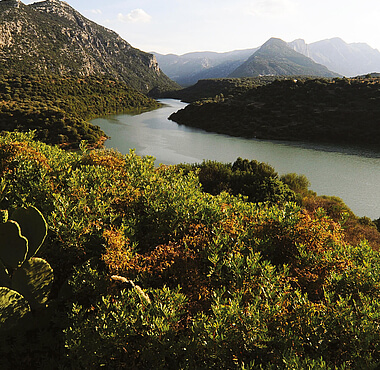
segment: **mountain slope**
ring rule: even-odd
[[[338,38],[319,41],[314,43],[308,44],[302,39],[298,39],[286,44],[293,50],[311,59],[315,62],[327,67],[334,75],[351,76],[363,75],[375,72],[380,71],[380,52],[364,43],[358,43],[348,44]],[[172,54],[164,55],[154,53],[163,72],[176,82],[183,86],[187,86],[195,84],[198,80],[210,78],[222,78],[232,76],[232,73],[260,48],[253,48],[222,53],[206,52],[195,52],[182,55],[176,55]],[[322,71],[323,76],[327,71]]]
[[[258,48],[253,49],[239,50],[224,53],[208,52],[198,52],[188,53],[180,56],[172,54],[165,55],[154,53],[162,71],[179,84],[183,86],[189,86],[195,84],[199,79],[214,78],[221,78],[226,77],[255,52]]]
[[[87,76],[94,75],[108,75],[125,82],[129,85],[145,93],[157,88],[162,89],[175,87],[174,83],[162,73],[154,56],[134,48],[114,32],[99,25],[85,18],[65,2],[56,0],[44,1],[28,5],[12,1],[0,1],[0,67],[20,73],[38,73]]]
[[[229,77],[247,77],[265,75],[303,75],[314,76],[333,77],[338,75],[330,71],[324,66],[315,62],[302,54],[295,51],[287,45],[287,43],[280,39],[275,38],[271,38],[255,53],[244,63],[231,73]]]
[[[342,144],[351,146],[355,145],[380,151],[380,79],[372,78],[337,78],[333,79],[300,77],[296,79],[290,78],[277,80],[272,83],[249,89],[245,92],[230,93],[227,98],[219,96],[212,99],[191,103],[184,108],[171,115],[169,119],[181,124],[227,135],[261,139]]]
[[[331,39],[323,40],[307,45],[304,40],[296,40],[288,44],[293,48],[293,49],[311,58],[316,62],[324,65],[331,70],[346,76],[355,76],[380,71],[380,52],[376,49],[371,48],[370,46],[364,43],[353,43],[349,44],[339,38],[333,38]]]

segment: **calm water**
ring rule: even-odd
[[[257,160],[272,165],[279,174],[293,172],[306,175],[311,183],[311,189],[315,191],[320,195],[333,195],[342,198],[357,216],[367,216],[374,220],[380,217],[380,155],[370,151],[348,149],[343,147],[299,145],[285,142],[275,142],[237,138],[211,133],[178,125],[167,118],[170,114],[187,105],[176,100],[164,99],[165,106],[160,109],[136,115],[119,115],[96,119],[91,122],[101,127],[111,138],[106,143],[107,148],[115,148],[123,154],[128,153],[130,148],[136,149],[136,154],[155,156],[157,164],[198,163],[206,159],[215,160],[223,162],[233,162],[238,157]]]

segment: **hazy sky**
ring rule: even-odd
[[[69,4],[87,18],[115,31],[133,46],[147,52],[155,51],[164,54],[170,53],[181,54],[194,51],[216,51],[220,52],[258,47],[271,37],[278,37],[288,42],[301,37],[308,43],[338,36],[348,43],[355,42],[364,42],[375,48],[380,50],[380,34],[379,30],[380,12],[380,0],[206,0],[66,0]],[[22,1],[27,5],[37,1]]]

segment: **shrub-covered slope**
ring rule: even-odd
[[[186,102],[193,102],[199,100],[207,99],[224,96],[235,95],[241,94],[253,88],[271,83],[277,79],[284,79],[289,77],[269,76],[263,76],[262,77],[230,78],[202,79],[192,86],[180,90],[168,91],[162,93],[162,97],[168,97],[180,99]]]
[[[46,311],[39,311],[33,327],[24,322],[6,332],[0,328],[0,368],[23,368],[196,369],[236,369],[259,368],[299,369],[374,368],[380,364],[380,331],[379,327],[380,289],[379,253],[364,240],[352,243],[347,240],[346,210],[334,208],[339,218],[333,219],[325,208],[306,206],[273,195],[284,190],[295,200],[287,185],[304,192],[301,198],[312,197],[305,189],[306,180],[292,175],[280,180],[273,169],[253,161],[238,160],[234,166],[211,166],[216,174],[222,172],[230,183],[250,183],[256,172],[258,187],[260,182],[279,185],[265,188],[272,197],[268,203],[257,203],[225,193],[212,195],[203,191],[197,174],[187,168],[161,166],[155,169],[153,157],[140,158],[133,153],[124,156],[112,151],[83,150],[79,153],[68,152],[35,141],[26,135],[13,133],[0,136],[1,208],[10,210],[31,203],[43,213],[49,228],[48,235],[38,255],[46,259],[54,271],[55,280]]]
[[[242,94],[238,92],[228,97],[217,97],[213,100],[194,102],[183,109],[171,115],[170,119],[182,124],[229,135],[255,138],[297,141],[341,143],[367,145],[372,145],[378,151],[380,141],[379,98],[380,79],[374,78],[334,79],[315,79],[293,78],[288,80],[276,81],[270,84],[253,88]]]
[[[4,72],[0,76],[0,130],[11,131],[15,130],[22,131],[36,130],[36,137],[40,140],[52,144],[60,144],[69,148],[78,148],[80,141],[85,140],[94,145],[101,144],[105,135],[99,128],[92,125],[86,121],[96,116],[119,113],[132,109],[140,109],[155,108],[159,106],[157,102],[129,87],[125,83],[102,77],[64,77],[56,75],[21,75]]]

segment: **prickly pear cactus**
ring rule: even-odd
[[[21,234],[21,230],[19,224],[13,221],[8,221],[5,223],[0,223],[0,259],[4,265],[8,268],[14,269],[22,265],[25,260],[28,250],[28,240]]]
[[[27,208],[19,208],[14,211],[11,216],[10,219],[18,223],[22,231],[22,235],[28,240],[28,251],[26,259],[33,257],[41,246],[44,241],[47,234],[47,224],[43,216],[39,210],[31,206]]]
[[[2,210],[1,208],[0,213],[0,223],[4,223],[8,221],[8,211],[6,210]]]
[[[8,271],[1,261],[0,262],[0,287],[10,287],[11,283],[11,279],[9,275]]]
[[[30,312],[30,307],[26,299],[19,293],[6,287],[0,287],[0,330],[6,330],[10,328],[16,324],[20,319]]]
[[[24,263],[21,268],[17,269],[14,273],[12,278],[11,287],[14,290],[22,294],[28,301],[32,309],[39,309],[47,300],[50,292],[54,277],[52,268],[46,261],[40,258],[31,258]]]
[[[53,271],[50,265],[44,260],[40,258],[32,258],[41,246],[47,234],[47,225],[45,220],[40,211],[33,207],[15,209],[8,221],[3,217],[4,222],[0,222],[0,331],[10,328],[29,312],[40,309],[44,307],[49,295],[53,281]]]

